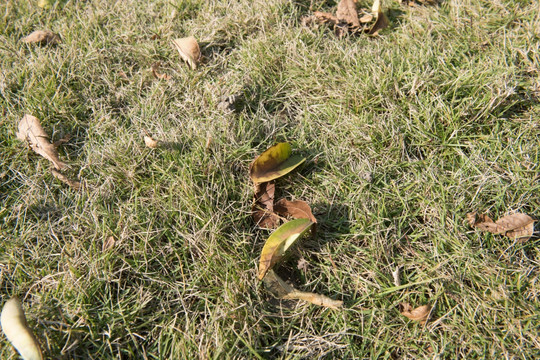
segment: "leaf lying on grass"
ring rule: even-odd
[[[53,163],[54,167],[58,170],[64,169],[67,165],[59,159],[57,151],[54,145],[49,142],[49,139],[47,134],[41,126],[40,121],[34,116],[26,114],[19,123],[17,135],[17,138],[23,141],[28,141],[31,148],[35,152]]]
[[[505,216],[499,219],[495,223],[487,214],[477,214],[477,212],[472,212],[467,214],[467,221],[471,227],[476,227],[484,231],[488,231],[494,234],[502,234],[512,239],[517,239],[523,242],[528,240],[534,233],[535,224],[536,220],[526,214],[520,213]]]
[[[50,169],[53,176],[62,182],[66,184],[74,189],[78,191],[81,187],[81,183],[78,181],[72,180],[60,172],[54,169]]]
[[[188,37],[172,40],[173,45],[178,51],[182,59],[188,63],[194,71],[197,67],[201,56],[200,48],[197,41],[192,35]]]
[[[144,141],[146,146],[153,149],[158,147],[159,145],[159,141],[149,136],[144,136]]]
[[[274,212],[274,206],[275,182],[265,182],[256,185],[256,189],[254,197],[254,204],[252,208],[252,215],[255,222],[259,227],[266,229],[275,229],[279,224],[279,217]]]
[[[318,23],[327,24],[331,26],[338,37],[342,37],[347,34],[352,34],[367,33],[375,36],[379,31],[389,25],[388,17],[382,12],[380,0],[375,0],[372,7],[371,12],[364,9],[360,10],[362,15],[359,19],[359,12],[356,5],[357,1],[353,0],[341,0],[337,7],[336,16],[330,13],[315,11],[312,19],[311,17],[303,18],[302,22],[305,26],[314,23]]]
[[[281,260],[285,253],[313,224],[309,219],[297,219],[288,222],[279,227],[276,231],[274,231],[266,241],[261,253],[259,267],[258,279],[262,280],[266,274],[275,264]]]
[[[270,181],[276,179],[285,175],[293,170],[305,161],[305,159],[299,156],[291,156],[292,150],[290,144],[282,142],[275,145],[265,151],[254,160],[250,167],[250,177],[254,183],[260,183]]]
[[[40,347],[38,342],[28,325],[22,307],[20,300],[16,297],[13,297],[4,304],[1,315],[0,321],[3,331],[8,339],[21,355],[24,360],[39,360],[43,359]]]
[[[159,61],[152,64],[151,69],[153,76],[158,79],[163,80],[170,80],[171,78],[171,76],[167,74],[161,73],[160,72],[161,63]]]
[[[60,43],[60,36],[48,30],[36,30],[21,40],[24,42],[30,44],[34,43],[43,45],[48,44],[54,45]]]
[[[427,321],[431,310],[431,305],[425,305],[418,307],[414,309],[412,307],[409,303],[402,303],[400,305],[401,311],[400,309],[401,314],[412,320],[420,322],[423,326]]]
[[[313,223],[317,223],[316,219],[313,215],[310,207],[305,201],[299,200],[290,201],[285,199],[279,199],[274,206],[274,211],[278,214],[284,217],[289,217],[295,219],[302,219],[300,218],[310,219]]]
[[[399,0],[400,4],[405,5],[407,5],[413,7],[419,5],[436,5],[438,2],[438,0]]]
[[[105,252],[111,249],[115,246],[116,242],[113,236],[109,236],[108,238],[104,240],[102,247],[102,252]]]
[[[267,289],[277,297],[284,299],[293,299],[306,301],[316,305],[327,307],[334,309],[340,309],[344,303],[338,300],[334,300],[323,295],[307,292],[298,291],[279,277],[273,270],[270,270],[264,278],[264,282]]]

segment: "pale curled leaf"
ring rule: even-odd
[[[116,242],[113,236],[108,236],[103,243],[102,248],[102,252],[105,252],[111,249],[115,246]]]
[[[60,172],[54,169],[50,169],[53,176],[62,182],[66,184],[74,189],[78,191],[81,187],[81,183],[78,181],[72,180]]]
[[[287,222],[274,231],[266,241],[261,253],[259,265],[259,273],[258,277],[261,281],[266,274],[275,264],[281,260],[285,253],[313,224],[309,219],[298,219]]]
[[[28,326],[24,312],[20,300],[15,297],[10,299],[4,304],[0,318],[2,329],[8,339],[21,355],[24,360],[41,360],[43,359],[40,347],[38,342],[30,328]]]
[[[426,323],[428,319],[429,315],[431,311],[431,305],[424,305],[413,309],[409,303],[401,303],[401,314],[412,320],[420,322],[422,325]]]
[[[153,149],[158,147],[159,146],[159,142],[160,141],[156,140],[150,136],[144,136],[144,141],[146,146]]]
[[[171,76],[160,72],[161,64],[159,61],[152,64],[151,69],[153,76],[158,79],[163,80],[170,80],[171,78]]]
[[[194,71],[197,67],[201,56],[200,48],[197,40],[192,36],[172,40],[173,45],[178,51],[182,59],[188,63]]]
[[[49,30],[36,30],[21,40],[24,42],[30,44],[34,43],[39,44],[49,44],[53,45],[59,43],[60,39],[59,35],[58,35],[53,32]]]
[[[300,300],[306,301],[316,305],[327,307],[334,309],[340,309],[344,303],[338,300],[334,300],[326,296],[314,293],[299,291],[280,278],[273,270],[270,270],[264,278],[264,283],[266,287],[272,294],[278,298]]]
[[[53,163],[54,167],[58,170],[64,169],[67,165],[59,159],[57,151],[54,145],[49,142],[49,139],[47,134],[41,126],[40,122],[36,117],[26,114],[19,123],[17,135],[17,138],[23,141],[27,141],[33,151],[42,156]]]
[[[305,159],[299,156],[291,156],[292,150],[290,144],[282,142],[275,145],[265,151],[254,160],[250,167],[250,177],[254,183],[260,183],[273,180],[285,175],[293,170],[305,161]]]

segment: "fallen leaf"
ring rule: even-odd
[[[284,299],[293,299],[306,301],[316,305],[328,307],[334,309],[340,309],[344,303],[338,300],[334,300],[326,296],[314,293],[299,291],[280,278],[273,270],[270,270],[264,278],[264,282],[267,289],[277,297]]]
[[[39,7],[48,10],[46,9],[50,9],[54,3],[55,0],[38,0],[37,4],[38,6]]]
[[[467,213],[467,221],[471,227],[476,227],[484,231],[490,232],[494,234],[502,234],[512,239],[517,239],[523,242],[533,236],[536,220],[526,214],[520,213],[511,214],[503,217],[494,222],[490,217],[485,214],[478,214],[475,212]]]
[[[121,70],[118,73],[118,74],[121,78],[125,80],[129,80],[129,79],[125,72]]]
[[[360,27],[360,24],[356,7],[356,2],[353,0],[341,0],[337,7],[336,16],[340,22],[345,22],[354,27]]]
[[[158,147],[159,145],[159,141],[149,136],[144,136],[144,141],[146,146],[153,149]]]
[[[427,321],[431,310],[431,305],[425,305],[412,309],[412,306],[408,303],[401,303],[401,314],[412,320],[420,322],[423,326]]]
[[[159,72],[161,65],[161,64],[159,61],[152,64],[151,69],[153,76],[158,79],[165,80],[170,80],[171,78],[171,76],[167,74],[164,74]]]
[[[54,169],[51,169],[52,175],[59,180],[64,183],[76,190],[78,191],[81,187],[81,183],[78,181],[72,180],[70,179],[60,172]]]
[[[259,273],[258,277],[261,281],[266,274],[275,264],[281,260],[285,253],[313,224],[309,219],[295,219],[284,224],[274,231],[266,241],[261,253],[259,267]]]
[[[310,207],[305,201],[299,200],[290,201],[285,199],[279,199],[274,206],[274,211],[278,214],[285,217],[290,217],[296,219],[304,218],[309,219],[314,223],[318,223],[316,219],[313,215]]]
[[[289,143],[278,143],[268,149],[256,158],[251,165],[250,170],[250,177],[254,183],[258,183],[270,181],[285,175],[293,170],[305,161],[305,159],[299,156],[291,156],[292,151]]]
[[[315,10],[314,15],[318,21],[320,21],[322,23],[328,23],[332,25],[334,25],[338,23],[339,21],[337,17],[330,13],[316,11]]]
[[[102,252],[105,252],[113,248],[116,242],[113,236],[109,236],[103,243],[102,248]]]
[[[39,360],[43,359],[40,347],[38,342],[31,330],[28,326],[24,312],[20,301],[17,297],[13,297],[6,302],[3,307],[0,321],[3,331],[8,339],[20,354],[24,360]]]
[[[279,217],[274,214],[274,206],[275,182],[265,182],[256,185],[256,189],[254,197],[254,203],[252,209],[252,215],[255,222],[259,227],[266,229],[275,229],[279,224]]]
[[[33,43],[42,44],[49,44],[53,45],[57,44],[61,41],[59,35],[56,34],[49,30],[36,30],[21,40],[24,42],[29,44]]]
[[[23,141],[28,141],[32,150],[53,163],[54,167],[58,170],[64,169],[67,165],[59,159],[57,151],[54,145],[49,142],[48,136],[42,127],[39,120],[34,116],[26,114],[19,123],[18,129],[17,138]]]
[[[368,32],[369,34],[374,35],[378,34],[379,31],[385,28],[389,25],[389,21],[385,14],[382,11],[380,3],[380,0],[375,0],[372,7],[372,11],[374,14],[376,21],[375,23]]]
[[[182,59],[187,62],[191,67],[194,71],[196,69],[201,56],[200,48],[196,39],[192,36],[187,37],[173,40],[172,42],[174,46],[178,51]]]
[[[157,40],[161,38],[159,34],[156,33],[154,34],[149,38],[152,40]]]

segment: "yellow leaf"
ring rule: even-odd
[[[4,304],[1,315],[0,321],[3,331],[8,339],[21,355],[24,360],[41,360],[43,359],[40,347],[34,335],[28,326],[26,320],[19,298],[14,297],[10,299]]]
[[[285,175],[293,170],[305,161],[305,159],[299,156],[291,156],[292,151],[290,144],[282,142],[284,143],[279,143],[269,148],[255,159],[250,168],[250,177],[254,183],[258,183],[270,181]]]
[[[267,240],[261,252],[259,267],[259,273],[258,277],[261,281],[268,271],[282,258],[285,253],[313,224],[309,219],[297,219],[288,222],[279,227],[276,231],[273,232]]]

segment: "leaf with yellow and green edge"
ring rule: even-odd
[[[297,155],[291,156],[292,151],[290,144],[282,142],[274,145],[257,157],[252,164],[250,170],[250,177],[254,183],[260,183],[270,181],[285,175],[290,172],[304,162],[306,158]]]
[[[274,231],[267,240],[261,252],[259,267],[259,272],[258,279],[261,280],[265,277],[266,273],[282,258],[285,253],[314,223],[308,219],[302,218],[287,222]]]

